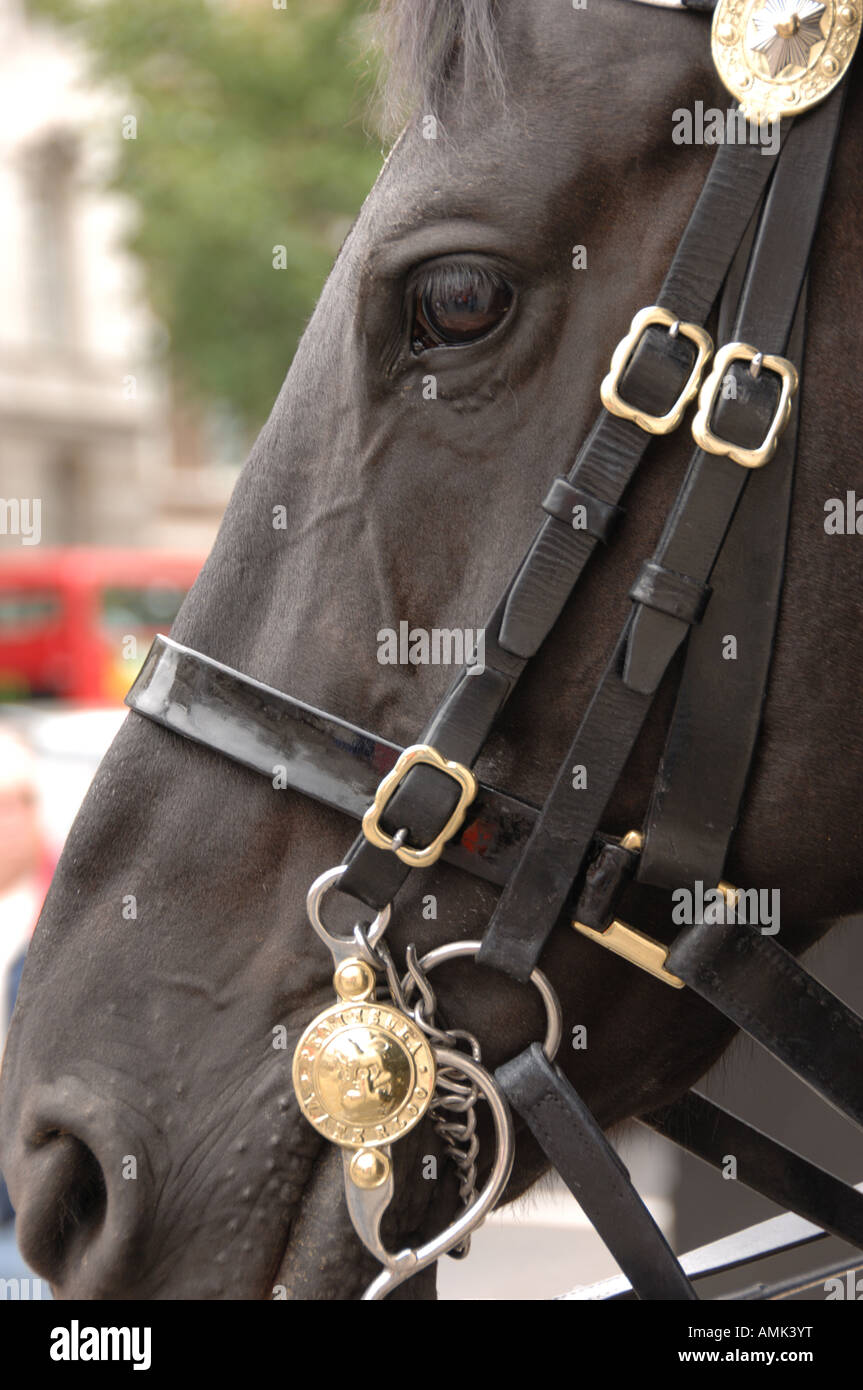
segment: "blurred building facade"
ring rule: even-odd
[[[163,547],[207,552],[235,479],[238,460],[216,457],[220,432],[176,404],[157,362],[160,330],[147,308],[138,267],[121,246],[135,208],[105,189],[129,112],[118,92],[99,91],[87,79],[84,58],[67,34],[29,16],[22,0],[0,0],[0,321],[0,496],[41,500],[41,543]],[[0,533],[1,548],[20,546],[20,536]]]

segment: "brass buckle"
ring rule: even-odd
[[[646,432],[658,435],[670,433],[678,427],[689,404],[697,393],[704,368],[713,351],[713,339],[701,326],[677,319],[673,313],[659,306],[652,306],[640,310],[633,319],[628,333],[619,343],[612,356],[610,370],[601,383],[600,394],[603,405],[610,413],[633,422]],[[693,342],[697,350],[696,359],[690,374],[677,400],[669,412],[662,416],[653,416],[630,405],[621,398],[618,388],[624,371],[645,329],[651,325],[665,326],[675,337],[679,333]]]
[[[680,989],[685,987],[685,981],[667,969],[667,961],[671,948],[615,918],[604,931],[599,931],[573,919],[572,925],[575,930],[631,963],[672,988]],[[639,831],[629,831],[620,842],[625,849],[640,850],[643,843],[643,837]],[[729,883],[722,880],[717,886],[727,901],[736,897],[738,889]]]
[[[463,823],[467,808],[477,794],[478,783],[471,771],[460,763],[446,760],[431,745],[413,745],[404,750],[391,771],[384,777],[377,790],[372,804],[362,817],[362,830],[367,840],[378,848],[393,850],[401,861],[412,867],[426,867],[437,861],[447,841],[453,837]],[[398,843],[379,826],[380,819],[392,795],[411,769],[422,764],[430,766],[454,779],[461,788],[458,802],[443,828],[427,847],[416,849]]]
[[[778,356],[762,354],[751,345],[741,342],[732,342],[719,349],[710,372],[701,388],[697,412],[693,420],[692,433],[696,442],[702,450],[708,453],[727,457],[744,468],[760,468],[773,457],[780,437],[790,418],[793,397],[798,388],[799,378],[796,369],[788,359]],[[766,369],[777,374],[781,381],[780,397],[769,429],[761,445],[753,450],[735,445],[715,434],[710,427],[710,421],[723,379],[729,366],[736,361],[753,363],[757,357],[757,370]]]

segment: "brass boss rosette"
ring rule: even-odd
[[[715,9],[711,37],[712,55],[719,75],[727,89],[737,98],[747,119],[760,123],[798,114],[821,102],[843,78],[855,53],[861,32],[861,0],[772,0],[720,0]]]
[[[347,958],[337,968],[333,982],[340,1001],[317,1016],[301,1035],[293,1059],[293,1084],[304,1116],[329,1140],[343,1148],[357,1150],[349,1167],[352,1180],[363,1188],[382,1184],[389,1172],[388,1156],[374,1151],[407,1133],[422,1118],[432,1098],[435,1081],[435,1060],[430,1046],[416,1023],[390,1004],[374,1002],[375,976],[370,966],[359,958]]]

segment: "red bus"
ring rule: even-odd
[[[120,702],[137,672],[155,633],[169,628],[202,563],[202,557],[162,552],[75,548],[22,550],[0,552],[0,700],[26,701],[45,697],[101,705]]]

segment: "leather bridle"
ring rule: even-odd
[[[751,143],[721,145],[654,305],[636,315],[601,386],[602,409],[567,476],[555,478],[542,505],[546,516],[487,624],[484,670],[462,669],[414,746],[406,750],[280,693],[165,637],[157,637],[126,703],[141,715],[306,794],[363,822],[343,864],[317,880],[309,894],[310,920],[333,954],[338,1002],[306,1028],[294,1059],[295,1088],[307,1119],[343,1149],[349,1210],[359,1234],[385,1267],[366,1295],[377,1299],[442,1253],[458,1249],[501,1194],[512,1166],[512,1109],[520,1114],[624,1271],[620,1280],[568,1296],[696,1299],[692,1280],[831,1233],[863,1249],[863,1194],[693,1092],[643,1122],[717,1167],[733,1151],[739,1179],[792,1213],[677,1261],[590,1111],[553,1060],[556,1000],[537,963],[568,902],[574,927],[670,987],[691,989],[754,1038],[838,1109],[863,1126],[863,1023],[772,938],[734,913],[739,891],[722,880],[730,839],[739,819],[758,734],[778,614],[793,486],[809,263],[839,128],[859,21],[832,9],[819,71],[824,94],[810,73],[783,116],[776,150]],[[623,498],[651,439],[677,429],[696,394],[695,449],[656,548],[629,590],[633,607],[542,807],[479,784],[471,770],[520,676],[555,624],[597,545],[609,543]],[[378,1224],[394,1191],[389,1146],[433,1105],[434,1073],[491,1105],[497,1145],[490,1178],[446,1233],[420,1249],[390,1254],[381,1243]],[[549,1016],[549,1035],[497,1069],[493,1078],[433,1022],[427,976],[437,959],[475,950],[478,962],[542,989]],[[482,942],[441,948],[398,977],[383,941],[392,901],[410,874],[440,858],[503,888]],[[671,661],[683,647],[684,659],[674,711],[644,825],[620,841],[599,832],[601,820]],[[701,914],[667,947],[617,919],[616,904],[630,880],[664,889],[714,883],[724,911]],[[713,22],[714,51],[722,76],[748,10],[741,0],[721,0]],[[332,936],[321,919],[323,897],[333,889],[351,901],[358,924],[352,937]],[[725,663],[717,699],[717,658],[726,632],[746,643],[747,661]],[[719,350],[704,327],[717,305]],[[364,1058],[360,1084],[346,1055],[351,1050]]]

